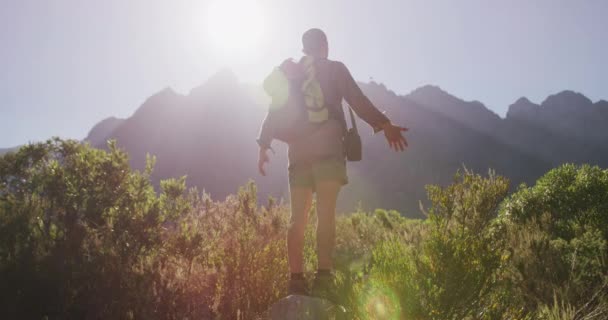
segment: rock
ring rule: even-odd
[[[336,305],[326,300],[307,296],[297,295],[290,295],[280,300],[271,306],[269,313],[269,320],[337,320],[346,319],[346,311],[342,306]]]

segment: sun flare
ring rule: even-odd
[[[262,9],[259,3],[253,0],[215,0],[209,4],[206,11],[205,24],[206,32],[212,46],[226,54],[234,54],[245,55],[259,47],[263,39],[265,31],[265,17]]]

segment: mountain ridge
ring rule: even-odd
[[[465,101],[435,86],[423,86],[405,95],[397,95],[382,84],[373,82],[359,84],[365,94],[395,122],[411,128],[406,135],[410,144],[407,152],[395,154],[389,151],[382,134],[373,135],[362,121],[358,120],[364,147],[364,160],[359,163],[349,163],[349,183],[344,189],[339,201],[339,211],[352,211],[359,202],[367,209],[379,207],[398,210],[408,216],[422,217],[418,203],[425,198],[424,186],[428,184],[449,184],[455,171],[465,167],[480,173],[491,169],[510,178],[514,187],[522,183],[531,183],[551,168],[565,162],[597,164],[608,167],[608,149],[604,145],[608,138],[600,128],[607,125],[608,102],[601,100],[594,103],[579,93],[565,90],[550,96],[539,105],[523,97],[514,102],[503,119],[478,101]],[[272,145],[276,151],[271,160],[268,177],[262,178],[257,172],[257,133],[266,110],[260,88],[241,83],[232,71],[226,69],[217,73],[185,95],[166,88],[151,96],[127,119],[108,118],[95,125],[85,140],[95,147],[105,148],[107,139],[116,139],[119,146],[129,152],[132,166],[142,170],[148,154],[156,155],[157,162],[152,177],[156,184],[162,179],[185,175],[189,184],[207,192],[214,198],[223,198],[233,193],[250,179],[256,179],[261,200],[270,195],[288,200],[286,147],[276,142]],[[574,113],[567,116],[561,115],[555,120],[557,112]]]

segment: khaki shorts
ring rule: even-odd
[[[339,181],[344,185],[348,183],[348,180],[346,172],[346,163],[344,159],[338,159],[330,158],[328,159],[320,160],[310,163],[289,165],[289,183],[290,187],[305,187],[312,188],[314,192],[316,182],[324,180],[335,180]]]

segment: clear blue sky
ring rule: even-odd
[[[608,0],[513,0],[507,1],[471,0],[313,1],[257,0],[256,10],[262,13],[265,27],[259,41],[248,50],[233,52],[209,41],[207,2],[199,0],[105,0],[101,1],[65,0],[0,0],[0,148],[55,136],[82,139],[95,123],[108,116],[128,117],[150,95],[168,86],[185,94],[223,67],[231,67],[243,82],[260,83],[265,74],[285,57],[299,57],[301,33],[311,26],[326,30],[330,43],[330,58],[344,61],[358,80],[366,81],[371,77],[400,94],[406,94],[420,85],[434,84],[465,100],[478,100],[503,117],[510,103],[523,95],[539,103],[548,95],[566,89],[582,92],[594,101],[608,98]],[[245,33],[250,29],[239,20],[230,23]],[[243,16],[236,5],[235,12],[224,20]]]

